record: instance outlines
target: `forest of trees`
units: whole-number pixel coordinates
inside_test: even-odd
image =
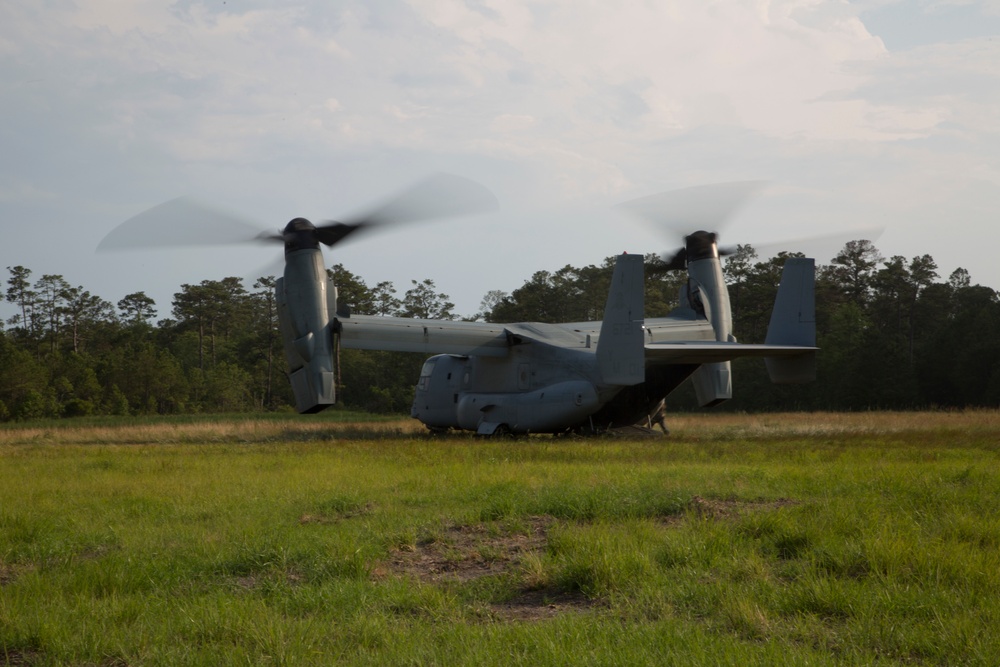
[[[0,421],[107,414],[120,415],[286,410],[293,404],[277,324],[273,277],[260,278],[248,289],[238,277],[181,285],[169,307],[169,316],[141,290],[113,304],[56,274],[35,278],[28,267],[9,266],[5,297],[17,313],[0,325]],[[870,241],[850,241],[829,264],[817,268],[818,381],[808,386],[772,386],[759,359],[734,362],[734,399],[716,409],[757,410],[838,410],[994,407],[1000,404],[1000,299],[994,289],[972,284],[968,272],[959,268],[942,280],[932,256],[884,258]],[[601,265],[536,272],[511,294],[493,290],[484,296],[480,312],[466,318],[496,322],[601,320],[614,260],[610,257]],[[423,355],[346,350],[342,351],[342,402],[346,407],[385,412],[407,412]],[[741,246],[725,261],[736,334],[741,342],[763,342],[786,253],[760,260],[752,246]],[[414,281],[401,297],[391,282],[368,283],[339,264],[333,268],[342,302],[358,314],[457,319],[453,305],[431,280]],[[675,305],[686,273],[655,271],[661,260],[649,254],[646,293],[647,317],[663,316]],[[693,392],[679,391],[670,399],[670,409],[691,409]]]

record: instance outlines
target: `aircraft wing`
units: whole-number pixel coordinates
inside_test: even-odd
[[[699,364],[721,362],[741,357],[761,357],[770,358],[799,356],[817,351],[818,347],[783,345],[751,344],[705,341],[688,342],[652,343],[645,344],[645,357],[647,365],[690,364]]]
[[[587,347],[586,336],[579,331],[569,331],[565,326],[528,323],[518,325],[444,320],[425,320],[390,317],[353,315],[339,320],[341,327],[341,344],[344,348],[461,355],[506,356],[512,346],[528,340],[566,347]],[[794,357],[814,352],[819,348],[806,346],[729,343],[703,340],[685,342],[650,342],[645,344],[646,365],[697,364],[719,362],[742,357]]]
[[[431,320],[359,315],[338,318],[341,328],[341,344],[343,348],[461,355],[506,356],[511,343],[505,326],[491,323],[442,320]]]
[[[494,356],[500,357],[507,355],[510,347],[530,342],[569,348],[588,348],[588,336],[559,325],[530,322],[514,324],[504,324],[443,320],[427,320],[376,316],[352,315],[338,318],[341,328],[341,344],[343,348],[443,354]]]

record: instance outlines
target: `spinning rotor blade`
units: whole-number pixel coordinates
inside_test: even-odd
[[[332,221],[316,226],[303,218],[293,219],[281,232],[269,232],[239,217],[188,198],[177,198],[132,217],[108,233],[96,248],[101,251],[114,249],[228,244],[253,241],[286,243],[301,242],[334,245],[360,230],[387,224],[487,212],[498,208],[498,200],[486,187],[463,177],[440,173],[428,177],[379,205],[344,221]]]
[[[764,186],[764,181],[742,181],[691,187],[669,191],[617,204],[615,208],[628,212],[684,238],[686,244],[688,233],[711,234],[714,241],[715,233],[695,230],[719,230],[751,196]],[[662,255],[663,266],[653,271],[658,272],[685,269],[687,260],[687,250],[685,246]],[[731,254],[732,249],[719,249],[720,255]]]
[[[683,237],[685,245],[673,251],[664,252],[661,256],[662,264],[648,269],[652,273],[686,269],[691,242],[697,247],[718,240],[718,231],[730,217],[758,191],[765,185],[765,181],[743,181],[692,187],[670,191],[622,203],[614,207],[633,214]],[[819,256],[823,251],[836,247],[835,252],[852,240],[878,238],[885,229],[877,226],[858,230],[838,232],[752,246],[762,262],[781,251],[802,252],[811,256]],[[721,257],[737,253],[738,246],[716,246]]]
[[[672,253],[663,253],[660,258],[662,264],[651,267],[646,270],[651,273],[662,273],[677,270],[682,270],[686,268],[687,256],[686,248],[683,247]]]
[[[831,258],[849,242],[863,239],[873,242],[879,239],[885,231],[885,227],[877,226],[872,226],[832,233],[757,244],[751,244],[757,255],[758,260],[763,261],[775,256],[780,252],[801,252],[808,256],[819,258],[829,253]]]
[[[437,173],[419,182],[395,196],[374,207],[343,221],[333,221],[316,226],[315,239],[329,246],[337,244],[355,232],[382,225],[483,213],[495,210],[499,207],[498,201],[490,190],[476,182],[456,175]]]
[[[680,235],[699,229],[718,231],[735,212],[765,185],[765,181],[738,181],[678,189],[632,200],[616,205],[615,208],[625,211]]]
[[[96,247],[98,251],[136,248],[217,245],[255,241],[264,237],[260,228],[235,215],[218,210],[193,199],[181,197],[166,202],[130,218],[107,234]]]

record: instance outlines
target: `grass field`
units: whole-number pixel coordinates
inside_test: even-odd
[[[997,665],[1000,646],[1000,413],[985,412],[672,416],[670,438],[478,440],[464,435],[431,440],[409,420],[370,422],[344,416],[302,418],[61,422],[0,428],[0,665],[256,665],[260,664],[803,665]]]

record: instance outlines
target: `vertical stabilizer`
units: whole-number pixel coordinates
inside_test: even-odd
[[[814,260],[810,258],[788,258],[785,263],[765,342],[771,345],[788,345],[816,347],[815,297],[815,277]],[[802,383],[816,380],[816,354],[813,349],[800,355],[788,357],[766,357],[765,361],[772,383]]]
[[[596,353],[602,381],[607,384],[628,386],[642,383],[645,379],[645,351],[642,325],[644,320],[644,265],[642,256],[623,254],[617,258],[606,305]]]

